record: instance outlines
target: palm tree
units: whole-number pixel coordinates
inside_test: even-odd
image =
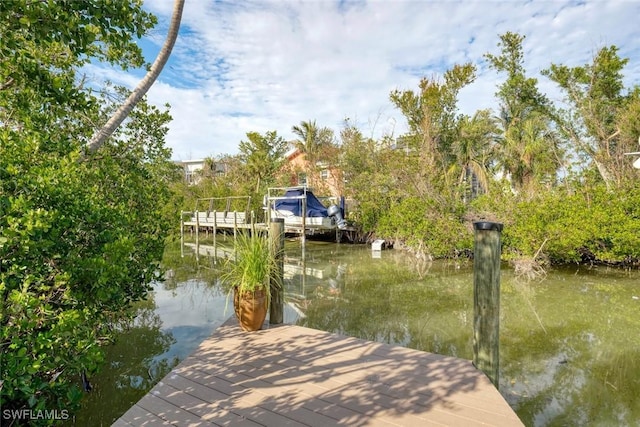
[[[155,61],[145,76],[125,101],[107,122],[91,139],[87,147],[87,152],[92,153],[98,150],[124,120],[135,106],[144,96],[160,74],[170,55],[178,35],[185,0],[175,0],[171,21],[167,38]]]
[[[504,132],[498,143],[498,159],[503,172],[508,175],[515,190],[533,191],[536,184],[555,181],[557,172],[563,162],[563,154],[560,148],[560,142],[557,135],[550,126],[548,118],[539,113],[531,113],[525,119],[509,121],[503,113],[502,125]]]
[[[479,186],[484,191],[488,190],[489,173],[488,169],[489,153],[492,148],[491,144],[498,130],[489,110],[479,110],[473,117],[463,116],[460,120],[458,127],[458,136],[451,146],[451,152],[455,160],[448,172],[457,174],[458,187],[462,189],[465,201],[468,191],[474,192],[473,183],[468,181],[469,177],[476,179]]]
[[[324,149],[331,145],[334,136],[332,130],[325,127],[319,129],[315,121],[302,121],[299,126],[295,124],[292,128],[292,132],[300,138],[296,142],[296,146],[305,154],[307,162],[313,167],[320,158],[323,150]]]

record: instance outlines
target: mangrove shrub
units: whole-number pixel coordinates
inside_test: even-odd
[[[0,406],[5,414],[7,410],[56,411],[68,415],[76,408],[92,374],[104,360],[102,344],[110,339],[110,327],[131,303],[144,298],[157,271],[169,223],[163,208],[169,198],[168,183],[174,179],[174,171],[164,140],[170,115],[143,102],[137,106],[124,126],[98,151],[88,154],[85,145],[100,124],[104,122],[115,106],[107,99],[125,94],[120,90],[105,87],[78,72],[91,61],[106,61],[123,68],[144,66],[142,55],[134,40],[152,28],[156,20],[142,9],[139,0],[87,0],[79,3],[15,1],[0,2],[0,296],[2,303],[0,314]],[[56,420],[39,418],[28,423],[52,423]],[[104,90],[108,97],[96,96]]]

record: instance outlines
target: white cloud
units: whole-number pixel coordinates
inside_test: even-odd
[[[524,34],[525,64],[529,72],[540,80],[540,88],[556,100],[559,96],[553,85],[538,73],[553,62],[576,66],[587,63],[599,47],[614,44],[619,47],[621,56],[631,58],[626,72],[628,84],[639,84],[640,76],[640,31],[635,21],[640,14],[640,2],[636,1],[395,1],[346,2],[281,0],[248,2],[187,0],[179,39],[167,67],[149,93],[150,100],[158,104],[171,103],[173,119],[167,141],[174,151],[174,157],[184,159],[236,152],[238,144],[249,131],[265,132],[273,129],[286,139],[294,139],[290,128],[304,120],[314,120],[339,132],[343,119],[348,117],[359,125],[365,134],[378,136],[393,129],[398,133],[406,129],[405,121],[388,100],[392,89],[416,89],[421,76],[438,76],[457,63],[472,62],[478,66],[478,80],[461,92],[459,105],[462,111],[471,115],[476,109],[496,106],[493,96],[502,77],[487,68],[482,56],[488,52],[497,53],[498,35],[508,31]],[[152,0],[145,6],[158,15],[161,24],[150,40],[160,45],[170,17],[172,2],[168,0]],[[111,79],[133,86],[132,77],[110,75]]]

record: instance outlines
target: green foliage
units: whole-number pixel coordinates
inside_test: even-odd
[[[50,53],[50,47],[68,51],[68,58],[73,61],[75,66],[82,65],[95,59],[120,65],[125,68],[132,66],[141,66],[144,62],[140,49],[132,38],[139,38],[158,22],[155,17],[142,9],[142,0],[88,0],[69,2],[48,2],[24,0],[8,0],[0,3],[2,42],[0,49],[0,57],[10,57],[17,52],[21,57],[13,64],[20,67],[30,68],[30,55],[36,54],[38,49],[32,50],[31,47],[39,47],[42,54]],[[49,71],[46,66],[40,69],[44,72]],[[49,58],[43,65],[48,64],[53,58]]]
[[[443,205],[435,200],[409,197],[403,199],[391,207],[379,221],[377,232],[380,236],[403,242],[409,246],[435,258],[455,257],[460,251],[469,251],[472,247],[472,235],[465,226],[460,216],[460,212],[443,211],[442,207],[447,205]]]
[[[191,211],[197,208],[197,199],[208,198],[220,198],[229,196],[250,194],[253,190],[253,182],[249,182],[245,174],[244,166],[238,156],[223,156],[213,159],[204,159],[206,167],[206,160],[210,160],[213,164],[222,164],[226,173],[219,175],[213,174],[206,171],[200,172],[194,182],[188,183],[183,180],[173,183],[176,193],[181,196],[175,199],[175,203],[174,214],[181,211]]]
[[[456,65],[450,70],[446,71],[442,82],[435,79],[422,78],[419,84],[419,93],[408,90],[403,91],[395,90],[390,93],[390,100],[405,115],[412,133],[424,134],[430,131],[434,135],[445,135],[454,128],[457,117],[457,97],[460,90],[474,81],[476,69],[474,65],[469,63],[462,65]],[[440,138],[441,149],[447,149],[447,138]]]
[[[474,208],[485,213],[491,211],[493,216],[504,220],[505,226],[503,233],[503,253],[506,259],[517,259],[523,257],[533,257],[538,251],[552,262],[558,264],[584,262],[603,262],[615,264],[625,263],[629,264],[636,263],[640,256],[640,241],[637,237],[640,230],[640,188],[638,184],[613,192],[607,190],[603,185],[586,191],[569,193],[562,189],[558,189],[541,193],[532,199],[520,200],[512,194],[492,203],[488,203],[489,197],[481,198],[474,202]]]
[[[350,207],[349,215],[351,220],[357,223],[362,229],[367,231],[374,230],[381,214],[388,206],[389,178],[379,163],[379,155],[375,141],[369,138],[365,138],[359,130],[347,121],[344,128],[341,132],[341,154],[339,166],[343,172],[345,183],[345,197],[357,202]]]
[[[425,240],[430,231],[430,222],[427,217],[429,213],[430,208],[426,202],[413,196],[402,200],[390,207],[390,209],[380,220],[378,224],[378,233],[382,236],[392,237],[396,240],[400,241],[404,241],[409,245],[418,243]],[[411,227],[406,226],[411,223]]]
[[[515,33],[508,32],[500,36],[498,46],[501,50],[500,55],[485,54],[490,66],[498,72],[506,74],[506,79],[498,88],[496,95],[500,104],[499,124],[502,130],[497,139],[494,149],[494,161],[503,173],[510,177],[513,189],[534,194],[543,185],[554,182],[563,157],[558,138],[550,123],[550,119],[547,113],[551,102],[539,91],[537,79],[527,76],[524,67],[523,43],[526,37]]]
[[[469,249],[470,235],[462,220],[463,205],[478,192],[484,191],[488,185],[491,162],[492,143],[497,130],[494,120],[488,111],[479,111],[472,118],[458,113],[457,100],[460,90],[474,81],[476,68],[471,64],[455,65],[446,72],[442,81],[424,78],[420,82],[419,91],[393,91],[390,96],[391,100],[402,112],[408,121],[410,132],[402,137],[403,150],[386,149],[378,154],[378,173],[389,177],[388,188],[388,201],[381,212],[376,232],[404,242],[413,248],[435,257],[448,257]],[[474,178],[478,185],[473,186]]]
[[[156,261],[161,257],[168,221],[157,211],[168,195],[150,166],[132,157],[114,159],[108,156],[90,163],[79,163],[76,157],[32,156],[27,164],[5,151],[4,139],[0,167],[3,171],[1,231],[0,291],[4,300],[0,341],[10,350],[3,355],[2,378],[6,380],[1,402],[5,408],[27,406],[35,409],[72,408],[81,394],[76,393],[80,372],[95,372],[101,359],[99,344],[109,322],[131,302],[145,297],[146,285],[154,278]],[[14,352],[18,348],[26,348],[28,353]],[[23,363],[27,360],[38,362],[27,366]]]
[[[231,293],[235,287],[241,293],[247,292],[251,293],[260,290],[267,290],[274,286],[282,286],[281,280],[274,273],[278,271],[275,254],[270,250],[270,243],[267,237],[261,234],[250,235],[246,234],[239,234],[235,240],[233,256],[227,259],[222,270],[221,281]],[[267,292],[268,299],[271,292]]]
[[[303,152],[305,153],[306,159],[313,168],[325,149],[333,144],[334,134],[332,130],[326,127],[318,127],[315,120],[314,121],[308,120],[310,121],[303,121],[298,125],[292,127],[292,132],[299,138],[296,142],[297,147]]]
[[[125,67],[142,65],[140,52],[132,37],[146,32],[155,21],[136,1],[95,0],[71,3],[10,1],[0,3],[0,140],[0,297],[3,302],[0,314],[0,376],[2,380],[0,405],[3,409],[74,410],[82,395],[81,375],[95,373],[104,359],[101,345],[109,341],[110,327],[130,304],[145,297],[149,284],[157,275],[167,232],[173,220],[164,209],[171,195],[168,184],[177,177],[164,141],[170,114],[141,102],[113,138],[93,156],[85,157],[82,146],[114,107],[110,96],[99,97],[76,80],[76,68],[91,60],[104,60]],[[126,96],[122,90],[115,88],[115,95]],[[52,420],[31,420],[45,425]]]
[[[498,132],[495,121],[492,117],[489,110],[480,110],[472,117],[462,116],[458,124],[458,135],[451,148],[451,156],[453,161],[446,173],[453,176],[452,182],[457,177],[457,187],[461,193],[463,201],[470,200],[478,192],[488,190],[491,169],[492,155],[492,143]],[[478,183],[478,191],[471,185],[474,177]]]
[[[502,109],[508,113],[512,119],[522,119],[533,111],[541,111],[550,101],[537,89],[537,79],[525,75],[523,44],[526,36],[511,32],[506,32],[500,36],[498,46],[501,51],[499,55],[485,54],[485,59],[489,62],[489,66],[499,72],[507,74],[507,80],[500,86],[496,95],[501,103]]]
[[[636,148],[639,130],[636,120],[632,119],[638,109],[637,103],[638,85],[626,93],[622,71],[628,63],[628,59],[619,58],[617,46],[610,46],[599,49],[590,64],[576,67],[570,67],[560,64],[553,64],[541,73],[556,83],[566,97],[567,109],[556,109],[552,116],[564,137],[571,142],[576,153],[595,165],[602,180],[609,188],[615,186],[620,187],[634,174],[624,153]]]
[[[262,200],[269,187],[278,186],[285,186],[289,184],[280,174],[284,161],[283,157],[287,146],[283,138],[277,135],[276,131],[270,131],[263,135],[256,132],[247,132],[247,141],[241,141],[239,145],[240,154],[233,156],[229,155],[221,156],[215,159],[207,159],[211,168],[215,164],[222,165],[224,173],[219,175],[205,171],[201,172],[197,178],[195,184],[189,185],[185,183],[176,184],[176,189],[181,195],[180,200],[176,199],[176,203],[180,203],[173,212],[196,209],[196,199],[205,198],[221,198],[231,196],[251,196],[251,202],[250,210],[257,215],[262,214]]]
[[[282,137],[278,136],[276,131],[269,131],[264,135],[254,132],[247,132],[248,141],[241,141],[239,145],[240,157],[244,164],[247,174],[256,180],[255,189],[255,194],[266,194],[266,190],[270,185],[270,181],[281,167],[283,163],[283,156],[286,150],[286,142]]]

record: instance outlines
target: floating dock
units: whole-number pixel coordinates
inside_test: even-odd
[[[524,426],[517,416],[487,377],[466,360],[353,338],[293,325],[279,325],[251,333],[241,331],[234,317],[221,326],[190,355],[169,373],[146,395],[112,425],[118,427],[162,425],[167,426],[486,426]]]

